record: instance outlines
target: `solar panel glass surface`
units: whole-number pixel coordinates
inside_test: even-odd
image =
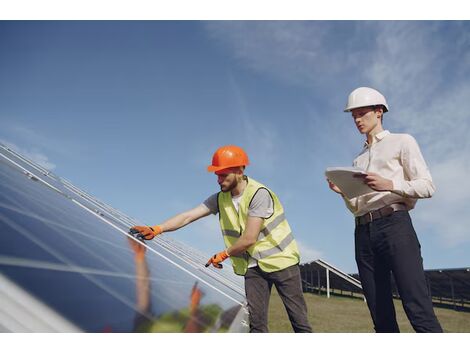
[[[233,322],[234,316],[240,312],[245,301],[240,278],[225,270],[221,273],[202,267],[202,254],[192,257],[191,249],[172,241],[158,240],[144,246],[126,234],[130,219],[123,219],[103,204],[80,196],[65,186],[59,179],[40,174],[15,156],[2,151],[13,163],[0,157],[0,273],[84,331],[225,331],[231,324],[234,330],[246,331],[246,324]],[[22,169],[30,170],[36,177],[28,177]],[[186,253],[186,257],[176,255],[176,251]],[[42,179],[61,192],[46,185]]]

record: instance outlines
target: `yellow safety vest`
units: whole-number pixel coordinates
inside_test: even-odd
[[[253,245],[249,247],[244,255],[234,256],[230,256],[234,271],[238,275],[245,275],[248,267],[248,256],[247,254],[258,261],[258,265],[264,272],[273,272],[278,271],[299,263],[300,257],[296,241],[293,236],[289,225],[285,217],[283,208],[277,196],[270,190],[260,183],[250,178],[247,178],[247,185],[241,197],[238,213],[232,201],[232,197],[230,192],[219,192],[218,197],[219,220],[225,244],[227,248],[233,245],[243,233],[246,226],[248,215],[248,209],[251,201],[258,190],[262,188],[266,189],[270,194],[273,200],[274,211],[271,217],[264,219],[263,224],[257,242]]]

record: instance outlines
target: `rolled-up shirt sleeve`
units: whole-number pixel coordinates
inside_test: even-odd
[[[404,179],[400,180],[394,179],[392,192],[404,197],[415,198],[430,198],[436,190],[429,170],[418,145],[415,139],[410,135],[406,135],[406,138],[404,138],[400,156],[403,167]]]

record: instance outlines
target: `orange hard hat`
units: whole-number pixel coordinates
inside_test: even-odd
[[[210,172],[216,172],[228,168],[234,167],[245,166],[249,164],[249,160],[247,155],[243,149],[237,146],[231,145],[226,145],[228,146],[223,146],[217,149],[212,158],[212,165],[208,166],[207,169]]]

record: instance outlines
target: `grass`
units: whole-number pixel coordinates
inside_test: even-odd
[[[320,296],[316,294],[306,293],[304,295],[307,303],[309,320],[312,325],[315,332],[355,332],[360,333],[374,332],[372,322],[365,302],[361,299],[344,297],[332,296],[328,299],[325,295]],[[451,309],[439,308],[434,309],[444,331],[453,333],[462,332],[470,332],[470,312],[458,312]],[[270,332],[293,332],[285,309],[279,296],[274,288],[271,297],[269,311],[269,321],[268,325]],[[414,332],[405,314],[400,300],[395,300],[395,306],[397,315],[397,319],[401,332]]]

